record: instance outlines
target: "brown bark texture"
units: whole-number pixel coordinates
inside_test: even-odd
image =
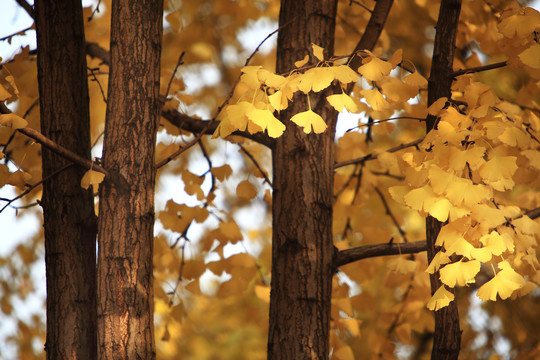
[[[442,0],[439,12],[439,16],[436,27],[436,32],[430,77],[428,81],[428,104],[430,105],[439,98],[446,97],[450,99],[451,95],[451,86],[453,79],[453,62],[455,50],[455,41],[461,6],[461,0]],[[431,360],[443,360],[458,359],[461,342],[461,334],[458,309],[456,301],[452,301],[449,305],[435,312],[435,327]],[[435,255],[440,250],[435,247],[435,242],[442,226],[441,222],[430,216],[426,220],[426,232],[428,261],[432,261]],[[439,270],[430,276],[431,290],[432,295],[441,285]],[[428,132],[436,127],[437,117],[429,115],[426,120],[426,131]],[[454,289],[449,289],[452,293]]]
[[[273,231],[272,270],[268,351],[268,359],[324,359],[328,357],[328,347],[334,252],[332,236],[333,150],[334,131],[337,114],[331,107],[327,106],[325,98],[329,92],[314,94],[310,92],[309,97],[312,110],[322,116],[329,128],[322,134],[305,134],[302,129],[290,121],[291,116],[308,109],[307,96],[302,94],[295,97],[287,110],[281,112],[280,118],[288,128],[277,141],[273,153]],[[325,49],[325,57],[330,57],[333,52],[337,0],[310,0],[306,1],[284,0],[281,5],[279,20],[280,25],[287,24],[279,33],[277,55],[277,73],[287,73],[294,68],[294,62],[312,53],[312,42]]]
[[[103,165],[110,174],[100,186],[98,274],[98,354],[100,359],[155,359],[155,346],[153,324],[153,292],[152,253],[153,241],[155,168],[154,161],[156,131],[160,110],[159,91],[163,1],[145,0],[117,0],[112,3],[111,37],[110,48],[111,59],[104,140]]]
[[[46,351],[47,359],[95,359],[97,350],[96,331],[96,223],[92,192],[81,189],[80,180],[86,170],[78,166],[73,166],[44,182],[42,202],[44,223],[47,294],[47,320]],[[90,139],[89,100],[86,68],[85,41],[81,2],[76,0],[62,1],[40,0],[35,3],[35,16],[37,32],[37,52],[40,105],[41,132],[50,139],[84,159],[90,159]],[[68,160],[44,148],[42,152],[43,178],[70,164]]]

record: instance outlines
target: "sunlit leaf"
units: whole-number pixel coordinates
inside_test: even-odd
[[[495,276],[495,277],[483,285],[478,290],[477,295],[481,300],[486,301],[488,300],[495,301],[498,294],[503,300],[511,296],[513,292],[523,287],[526,283],[525,279],[515,271],[507,261],[503,261],[497,264],[500,270]]]
[[[103,173],[90,169],[83,176],[81,180],[81,187],[85,189],[88,189],[91,184],[95,192],[98,188],[100,183],[104,180],[105,176]]]
[[[303,131],[308,135],[313,129],[313,132],[318,134],[322,133],[327,129],[327,125],[322,117],[314,112],[311,109],[297,114],[290,119],[299,126],[303,127]]]
[[[426,305],[429,310],[436,311],[449,305],[454,299],[456,296],[446,289],[443,284],[434,294]]]

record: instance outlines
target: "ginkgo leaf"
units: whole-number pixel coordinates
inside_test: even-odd
[[[512,223],[521,233],[526,234],[534,235],[538,233],[540,230],[540,226],[536,221],[532,220],[529,216],[525,215],[517,219],[513,220]]]
[[[393,66],[393,68],[397,67],[402,61],[403,50],[401,49],[397,49],[393,54],[389,61]]]
[[[323,56],[324,51],[325,50],[321,47],[313,43],[312,44],[312,48],[314,56],[320,61],[323,61],[324,59],[324,54]]]
[[[261,300],[269,304],[270,302],[270,288],[269,286],[255,285],[254,291],[256,296]]]
[[[449,305],[454,299],[456,296],[446,289],[444,285],[441,285],[431,298],[426,305],[428,309],[432,311],[436,311]]]
[[[502,134],[497,137],[503,143],[512,147],[518,147],[521,149],[527,148],[531,140],[531,139],[525,132],[518,128],[513,126],[511,126],[506,128]]]
[[[371,60],[358,68],[358,72],[368,81],[379,81],[390,74],[391,69],[392,70],[393,66],[391,63],[380,59],[374,56],[371,56],[366,59],[371,59]]]
[[[336,111],[341,112],[345,109],[350,112],[354,113],[358,113],[358,106],[350,96],[344,93],[340,94],[331,95],[327,97],[327,101],[333,106]]]
[[[337,65],[339,66],[334,66],[327,69],[333,73],[334,79],[339,80],[342,84],[346,84],[351,82],[355,82],[359,79],[360,75],[353,70],[348,66],[344,65]]]
[[[248,180],[243,180],[245,181],[240,182],[238,186],[237,185],[236,193],[238,197],[243,199],[250,200],[254,198],[257,194],[257,190],[255,186]]]
[[[299,113],[295,115],[290,120],[302,127],[303,127],[303,131],[307,134],[311,133],[313,128],[313,132],[318,134],[322,133],[327,129],[327,125],[322,117],[314,112],[310,108],[309,110]]]
[[[439,270],[440,266],[446,264],[450,263],[450,259],[446,254],[444,251],[440,250],[435,255],[425,272],[431,274],[432,274]]]
[[[521,288],[526,284],[526,280],[520,275],[514,271],[510,264],[506,261],[503,261],[497,264],[500,270],[493,278],[478,289],[477,295],[481,300],[485,301],[489,300],[494,301],[497,299],[497,294],[504,300],[512,295],[513,292]]]
[[[428,206],[425,202],[424,206],[425,210],[429,212],[429,214],[438,220],[444,222],[448,219],[452,205],[449,200],[445,198],[440,198]]]
[[[479,204],[472,207],[472,216],[474,220],[490,228],[494,228],[506,222],[506,219],[502,211],[486,204]]]
[[[415,210],[420,211],[427,211],[425,207],[426,203],[431,204],[435,202],[438,199],[433,192],[430,186],[426,185],[422,187],[412,190],[404,196],[405,203],[410,207]]]
[[[417,88],[423,88],[427,87],[428,83],[426,79],[420,74],[416,71],[404,77],[403,81],[407,84],[408,84]]]
[[[28,124],[28,122],[23,118],[13,113],[8,113],[10,114],[1,114],[0,117],[0,125],[13,128],[14,129],[20,129],[25,128]]]
[[[83,176],[81,180],[81,187],[85,189],[88,189],[91,184],[95,192],[98,188],[99,184],[104,180],[105,174],[98,172],[94,170],[90,169]]]
[[[243,239],[243,237],[238,226],[235,221],[232,221],[228,222],[224,222],[220,223],[219,227],[220,231],[225,237],[227,240],[233,244]],[[248,254],[243,254],[248,256],[252,259]],[[242,254],[237,254],[237,255],[241,255]]]
[[[273,73],[265,69],[259,69],[257,72],[258,81],[265,84],[269,87],[276,89],[279,89],[287,80],[286,78],[280,75],[276,74]]]
[[[493,187],[495,190],[502,191],[510,189],[514,186],[514,182],[511,179],[518,167],[516,163],[517,158],[513,156],[495,156],[479,168],[479,173],[485,183]]]
[[[5,183],[15,186],[21,189],[24,189],[28,183],[28,181],[33,177],[29,173],[19,170],[16,171],[12,173],[9,173],[5,180]]]
[[[540,44],[533,44],[527,49],[522,52],[518,56],[522,63],[526,65],[535,69],[540,69]]]
[[[309,60],[309,55],[307,55],[301,60],[297,61],[294,63],[295,67],[299,68],[300,67],[301,67],[306,64]]]
[[[241,69],[242,73],[241,80],[241,82],[247,86],[251,89],[259,89],[261,85],[261,84],[258,77],[258,71],[263,67],[259,66],[246,66]]]
[[[1,83],[0,86],[0,101],[4,101],[9,98],[13,96],[12,95]]]
[[[474,278],[480,270],[480,262],[476,260],[470,261],[459,261],[455,263],[448,264],[440,270],[440,279],[442,282],[450,287],[454,287],[455,285],[462,286],[475,282]]]
[[[212,167],[211,171],[214,176],[220,181],[224,181],[226,179],[232,174],[232,170],[230,166],[226,164],[220,167]]]
[[[367,103],[371,106],[373,110],[378,111],[382,111],[388,108],[389,108],[390,104],[387,101],[377,89],[364,89],[359,92],[365,97]]]
[[[249,119],[262,128],[262,130],[268,130],[268,135],[273,138],[276,138],[282,135],[286,128],[284,124],[276,118],[274,116],[269,110],[263,110],[254,108],[245,114]]]
[[[408,100],[414,97],[418,94],[418,88],[405,83],[398,79],[393,77],[390,77],[385,79],[381,85],[381,89],[384,94],[388,100],[396,102],[403,102]]]
[[[510,39],[516,36],[520,38],[523,38],[531,35],[536,28],[540,22],[540,14],[537,10],[530,8],[524,8],[522,13],[515,14],[504,19],[499,23],[498,27],[501,34]]]
[[[447,248],[446,253],[447,256],[451,256],[453,254],[461,255],[469,259],[472,259],[471,252],[474,248],[465,238],[461,237],[460,237],[455,241],[453,242],[451,246]]]
[[[436,116],[439,112],[445,105],[448,99],[446,98],[448,97],[441,97],[430,105],[427,110],[430,115]]]
[[[280,90],[278,90],[273,94],[268,97],[271,106],[278,111],[285,109],[288,107],[288,100],[285,94]]]
[[[343,346],[338,349],[333,353],[332,358],[334,358],[337,360],[353,360],[355,359],[354,354],[351,348],[347,345]]]
[[[418,264],[416,261],[408,260],[401,256],[397,257],[399,258],[389,260],[387,264],[387,265],[390,270],[403,274],[406,274],[411,273],[415,271]]]
[[[306,94],[311,91],[318,92],[322,91],[330,85],[334,79],[332,72],[327,68],[318,67],[307,70],[300,78],[300,82],[298,85],[299,90]]]
[[[501,255],[504,251],[514,251],[514,243],[512,237],[506,233],[500,234],[496,231],[492,231],[492,232],[481,237],[480,240],[485,246],[492,254],[497,256]]]

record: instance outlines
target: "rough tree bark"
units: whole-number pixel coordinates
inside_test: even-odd
[[[455,48],[455,41],[461,6],[461,0],[442,0],[436,28],[436,32],[430,77],[428,81],[428,106],[441,97],[451,98],[451,86],[453,79],[453,63]],[[435,312],[435,328],[431,360],[443,360],[457,359],[460,351],[461,335],[458,310],[456,301],[452,301],[449,305]],[[442,226],[441,222],[430,216],[426,220],[426,232],[428,259],[430,263],[439,250],[435,246],[435,242]],[[440,274],[438,271],[430,275],[431,291],[432,295],[443,284],[440,280]],[[429,115],[426,120],[426,131],[428,132],[436,127],[437,117]]]
[[[44,216],[45,253],[47,288],[47,322],[46,351],[47,359],[96,359],[96,233],[97,229],[92,192],[81,189],[80,180],[86,169],[72,165],[44,183],[41,204]],[[90,136],[89,103],[83,21],[81,2],[76,0],[64,1],[40,0],[35,3],[35,17],[37,32],[37,52],[40,105],[41,132],[50,139],[86,159],[90,159]],[[71,164],[68,160],[44,148],[42,150],[43,178]]]
[[[328,347],[334,252],[332,236],[333,150],[334,129],[337,113],[326,104],[325,96],[329,93],[309,94],[311,108],[325,119],[329,128],[322,134],[305,134],[301,128],[290,122],[291,116],[308,109],[307,96],[297,96],[286,111],[281,111],[280,118],[288,128],[276,142],[273,152],[273,232],[272,271],[268,352],[268,359],[324,359],[328,357]],[[287,24],[279,33],[277,55],[277,73],[287,73],[294,68],[294,63],[312,51],[312,42],[324,48],[326,58],[333,54],[337,0],[282,0],[279,21],[280,25]]]
[[[156,132],[160,109],[159,95],[160,61],[162,30],[163,2],[151,0],[117,0],[112,3],[111,37],[110,48],[111,59],[103,156],[103,166],[111,173],[100,186],[98,278],[98,354],[100,359],[155,359],[155,346],[153,324],[153,286],[152,259],[154,212],[154,194],[155,172],[154,160]]]

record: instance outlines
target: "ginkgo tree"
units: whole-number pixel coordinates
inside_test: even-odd
[[[37,91],[37,81],[61,92],[63,83],[37,76],[34,53],[27,48],[2,64],[0,134],[4,164],[0,165],[1,185],[14,187],[21,193],[2,208],[40,215],[31,205],[48,193],[68,200],[57,172],[75,182],[85,198],[100,188],[98,226],[99,246],[97,275],[81,265],[81,274],[67,274],[48,266],[47,279],[78,279],[65,294],[75,294],[95,280],[97,314],[87,313],[77,335],[89,343],[70,342],[69,326],[52,315],[51,306],[60,304],[62,292],[49,291],[47,353],[77,349],[80,358],[93,358],[95,347],[100,358],[114,357],[111,348],[125,357],[200,358],[336,359],[409,357],[438,359],[473,358],[497,355],[496,341],[507,341],[513,357],[531,359],[538,356],[538,267],[540,139],[539,97],[540,77],[540,12],[515,2],[407,1],[213,1],[201,2],[166,1],[142,19],[123,11],[127,3],[101,1],[77,16],[84,21],[86,44],[69,43],[72,51],[86,52],[90,115],[86,142],[103,146],[93,161],[80,141],[64,142],[63,136],[77,138],[62,110],[75,105]],[[32,279],[20,265],[40,261],[40,233],[2,260],[2,312],[16,318],[15,299],[27,296]],[[10,339],[22,358],[43,357],[42,350],[28,346],[30,339],[44,339],[42,318],[36,316],[30,321],[18,321],[21,336]],[[264,43],[277,32],[277,46],[267,54],[242,46],[247,32],[257,38],[265,20],[278,30],[260,37]],[[55,224],[54,209],[44,201],[46,260],[62,252],[65,263],[75,267],[84,249],[51,252],[46,228]],[[68,48],[68,44],[40,42],[47,30],[37,18],[39,60]],[[37,141],[45,152],[56,152],[52,164],[58,172],[45,171]],[[56,129],[42,108],[49,106],[67,124]],[[481,326],[474,321],[487,311],[503,325]],[[65,305],[65,315],[80,314],[80,305]],[[58,79],[71,72],[68,60]],[[161,109],[160,123],[149,121]],[[122,20],[133,30],[120,32]],[[34,17],[32,6],[18,1]],[[55,340],[50,329],[61,329]],[[129,36],[146,29],[143,37]],[[153,211],[154,186],[158,200]],[[52,13],[49,30],[56,26]],[[484,302],[480,310],[474,297]]]

